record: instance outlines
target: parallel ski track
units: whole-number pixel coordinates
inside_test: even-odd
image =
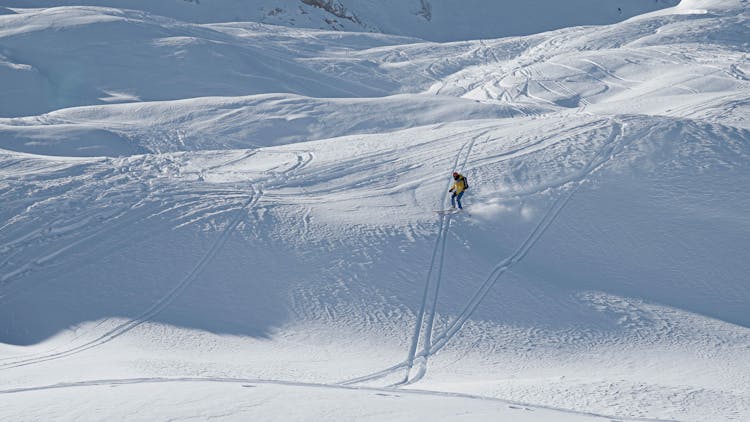
[[[451,215],[439,215],[438,235],[435,241],[419,310],[406,360],[404,362],[375,373],[341,382],[340,385],[351,385],[384,377],[399,369],[406,368],[406,373],[403,379],[392,386],[404,385],[409,381],[409,374],[413,366],[420,338],[424,338],[423,347],[428,350],[434,319],[442,276],[442,272],[448,232],[451,219]],[[467,163],[473,147],[478,138],[485,135],[489,131],[485,131],[473,137],[460,148],[453,164],[453,169],[462,171]],[[431,309],[428,314],[424,337],[421,335],[430,292],[433,288],[432,283],[432,275],[435,269],[435,263],[439,254],[438,274],[435,283]],[[444,208],[448,201],[446,197],[442,203]],[[466,150],[463,161],[461,161],[461,155]]]
[[[448,233],[450,228],[451,219],[452,215],[443,215],[442,218],[447,220],[447,224],[443,233],[441,251],[439,257],[438,269],[432,301],[427,320],[427,323],[424,331],[423,350],[422,354],[426,358],[421,362],[422,368],[412,380],[408,380],[408,372],[405,381],[408,383],[412,383],[421,379],[425,372],[427,363],[426,359],[431,347],[432,335],[437,308],[439,293],[441,287]],[[477,138],[475,137],[469,141],[463,161],[460,165],[455,166],[457,171],[464,172],[466,166]],[[461,149],[457,156],[457,161],[461,154]],[[413,366],[413,358],[410,365]]]
[[[431,339],[424,342],[424,347],[419,354],[412,355],[410,350],[417,348],[419,324],[415,330],[416,334],[412,341],[408,358],[404,361],[383,370],[371,374],[341,382],[340,385],[351,385],[383,378],[405,367],[407,372],[406,378],[390,387],[396,387],[412,384],[420,380],[426,374],[426,359],[440,350],[457,334],[465,323],[473,314],[481,302],[503,274],[513,266],[522,260],[560,214],[566,205],[589,176],[601,168],[617,154],[623,135],[623,123],[610,119],[612,131],[605,143],[582,170],[577,178],[568,182],[575,184],[567,193],[559,197],[547,211],[529,235],[514,253],[498,262],[456,318],[447,327],[444,332],[437,336],[433,343]],[[408,378],[415,361],[420,358],[423,366],[413,379]],[[422,307],[424,307],[429,286],[426,284]],[[439,236],[434,247],[437,248],[441,238]]]
[[[425,329],[425,338],[428,338],[434,318],[434,307],[436,304],[441,278],[447,236],[451,221],[449,215],[440,215],[438,233],[433,249],[431,260],[424,287],[420,308],[415,325],[414,332],[408,353],[406,363],[406,373],[403,380],[396,385],[402,384],[408,382],[409,373],[414,364],[415,357],[422,331],[424,317],[427,310],[428,299],[432,285],[432,275],[435,269],[436,258],[440,249],[438,269],[438,275],[435,282],[433,306],[428,316],[428,323]],[[467,157],[476,138],[473,138],[461,147],[456,156],[453,167],[457,172],[460,156],[468,144]],[[447,199],[443,199],[443,204],[447,203]]]
[[[412,339],[408,353],[406,363],[406,373],[403,380],[399,383],[404,383],[408,381],[408,375],[414,363],[415,356],[422,330],[423,320],[426,310],[430,288],[431,286],[432,274],[434,270],[436,257],[439,249],[441,249],[440,245],[445,243],[444,239],[449,221],[444,214],[439,217],[439,223],[438,234],[433,249],[430,265],[425,283],[420,307],[415,324]]]
[[[560,214],[570,200],[585,181],[588,176],[606,164],[614,155],[622,137],[622,123],[613,122],[613,130],[605,144],[584,168],[582,174],[567,193],[556,200],[525,240],[516,250],[513,254],[498,262],[485,280],[453,322],[449,324],[445,331],[435,339],[435,343],[425,352],[425,357],[434,354],[440,350],[453,338],[463,325],[473,314],[478,306],[502,275],[513,266],[522,260]]]

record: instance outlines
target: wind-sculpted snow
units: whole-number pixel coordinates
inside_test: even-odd
[[[529,114],[540,114],[552,109],[544,106],[527,106],[522,110],[511,105],[478,103],[474,101],[423,95],[400,95],[377,99],[320,99],[284,94],[267,94],[247,97],[211,97],[178,101],[92,106],[66,109],[39,116],[0,120],[0,146],[10,150],[38,154],[72,156],[119,156],[150,152],[169,152],[224,148],[251,148],[292,143],[358,133],[371,133],[457,121],[508,118]]]
[[[21,9],[0,17],[0,90],[7,99],[0,105],[0,244],[0,419],[214,417],[289,420],[317,417],[411,420],[501,416],[516,420],[742,420],[750,418],[750,313],[750,216],[750,125],[746,2],[690,2],[607,26],[572,27],[524,37],[436,43],[385,35],[309,30],[245,23],[192,24],[135,11],[89,7]],[[452,170],[468,175],[464,213],[438,215],[447,205]]]
[[[242,95],[276,92],[285,92],[317,96],[348,97],[382,95],[386,93],[380,88],[349,82],[312,69],[300,61],[306,54],[273,41],[270,36],[260,40],[215,29],[208,26],[192,25],[134,11],[88,7],[73,7],[36,10],[0,17],[0,38],[3,42],[3,55],[13,70],[2,88],[15,95],[16,103],[2,102],[0,114],[11,117],[78,105],[139,100],[143,101],[188,98],[213,95]],[[42,90],[44,101],[19,95],[23,87],[35,93]],[[370,39],[389,39],[384,36],[372,35]],[[381,45],[383,41],[373,41],[371,45]]]
[[[182,0],[145,2],[140,0],[5,0],[8,7],[48,7],[82,5],[142,10],[156,15],[165,16],[189,22],[206,23],[249,21],[283,26],[333,30],[377,32],[415,37],[436,41],[446,41],[526,35],[571,26],[615,23],[643,13],[674,6],[679,0],[570,0],[563,2],[555,0],[527,0],[522,2],[473,0],[454,1],[450,0],[215,0],[208,1]]]
[[[419,301],[420,271],[429,267],[433,223],[429,217],[445,183],[433,175],[453,165],[458,145],[474,142],[464,168],[476,189],[472,193],[473,220],[448,220],[444,281],[436,301],[435,325],[436,363],[458,353],[520,353],[532,359],[549,353],[548,342],[569,353],[588,343],[617,354],[606,347],[695,344],[707,351],[718,337],[724,364],[730,361],[735,336],[749,337],[724,325],[702,331],[679,320],[704,315],[747,327],[745,305],[750,299],[734,273],[747,271],[744,246],[750,227],[743,213],[731,213],[748,205],[741,189],[710,182],[719,173],[743,187],[748,180],[748,132],[666,118],[619,117],[619,123],[592,117],[569,124],[565,115],[544,121],[548,136],[538,137],[539,119],[408,130],[388,136],[366,135],[253,151],[177,154],[63,163],[53,160],[6,156],[4,203],[14,204],[3,230],[7,237],[3,279],[3,343],[32,344],[65,328],[103,319],[98,328],[86,328],[50,353],[3,361],[4,370],[54,361],[104,347],[134,331],[150,337],[161,331],[161,324],[249,338],[274,338],[282,327],[336,326],[388,339],[390,353],[357,358],[385,365],[395,363]],[[307,381],[345,379],[348,365],[335,371],[306,363]],[[511,257],[511,278],[479,285],[505,257]],[[544,337],[526,333],[522,344],[511,340],[522,327],[546,327]],[[207,340],[183,339],[180,348],[201,350]],[[298,364],[279,373],[290,380]],[[435,363],[448,380],[453,372]],[[40,317],[37,310],[44,309],[56,318]],[[473,341],[470,333],[478,329],[483,334]],[[646,311],[656,305],[671,312]],[[681,201],[668,193],[684,191]],[[612,221],[628,230],[612,230]],[[258,354],[269,346],[253,345]],[[54,276],[66,267],[66,277]]]

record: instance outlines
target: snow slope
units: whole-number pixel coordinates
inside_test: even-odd
[[[434,41],[450,41],[532,34],[570,26],[612,24],[643,13],[677,5],[678,0],[570,0],[563,2],[547,0],[508,1],[465,0],[458,2],[451,0],[195,0],[167,0],[153,1],[131,0],[5,0],[6,7],[32,8],[48,8],[58,6],[99,6],[139,10],[188,22],[207,23],[249,21],[291,27],[318,29],[375,32],[416,37]]]
[[[95,7],[17,8],[0,18],[2,116],[0,125],[0,414],[3,419],[199,418],[437,420],[504,418],[511,420],[744,420],[750,418],[750,286],[746,280],[750,269],[750,131],[747,3],[739,0],[685,1],[678,6],[605,26],[570,27],[525,37],[438,43],[388,35],[310,30],[250,23],[186,23],[137,11]],[[468,213],[441,217],[432,212],[445,206],[450,172],[456,168],[469,176]]]

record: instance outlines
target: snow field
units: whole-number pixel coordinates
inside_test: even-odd
[[[586,420],[609,419],[743,420],[750,416],[747,363],[750,353],[748,268],[750,130],[747,126],[747,11],[743,2],[690,3],[609,26],[568,28],[532,36],[437,44],[392,36],[293,29],[247,23],[189,24],[138,12],[90,7],[31,10],[0,16],[4,78],[0,89],[19,101],[4,102],[0,122],[0,365],[3,419],[169,417],[388,419],[408,420],[417,417],[481,419],[489,415],[517,420]],[[445,207],[450,173],[456,168],[469,176],[468,214],[437,217],[432,211]],[[27,97],[12,93],[23,86],[38,88]],[[71,402],[80,410],[65,413],[59,404]],[[134,63],[134,72],[120,71],[124,63]],[[128,48],[114,39],[133,39]]]

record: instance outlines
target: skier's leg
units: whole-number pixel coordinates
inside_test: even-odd
[[[451,208],[455,208],[456,205],[455,204],[456,193],[454,192],[451,197]]]
[[[461,209],[462,209],[462,206],[461,199],[464,193],[463,191],[457,195],[456,199],[458,204],[458,208]]]

